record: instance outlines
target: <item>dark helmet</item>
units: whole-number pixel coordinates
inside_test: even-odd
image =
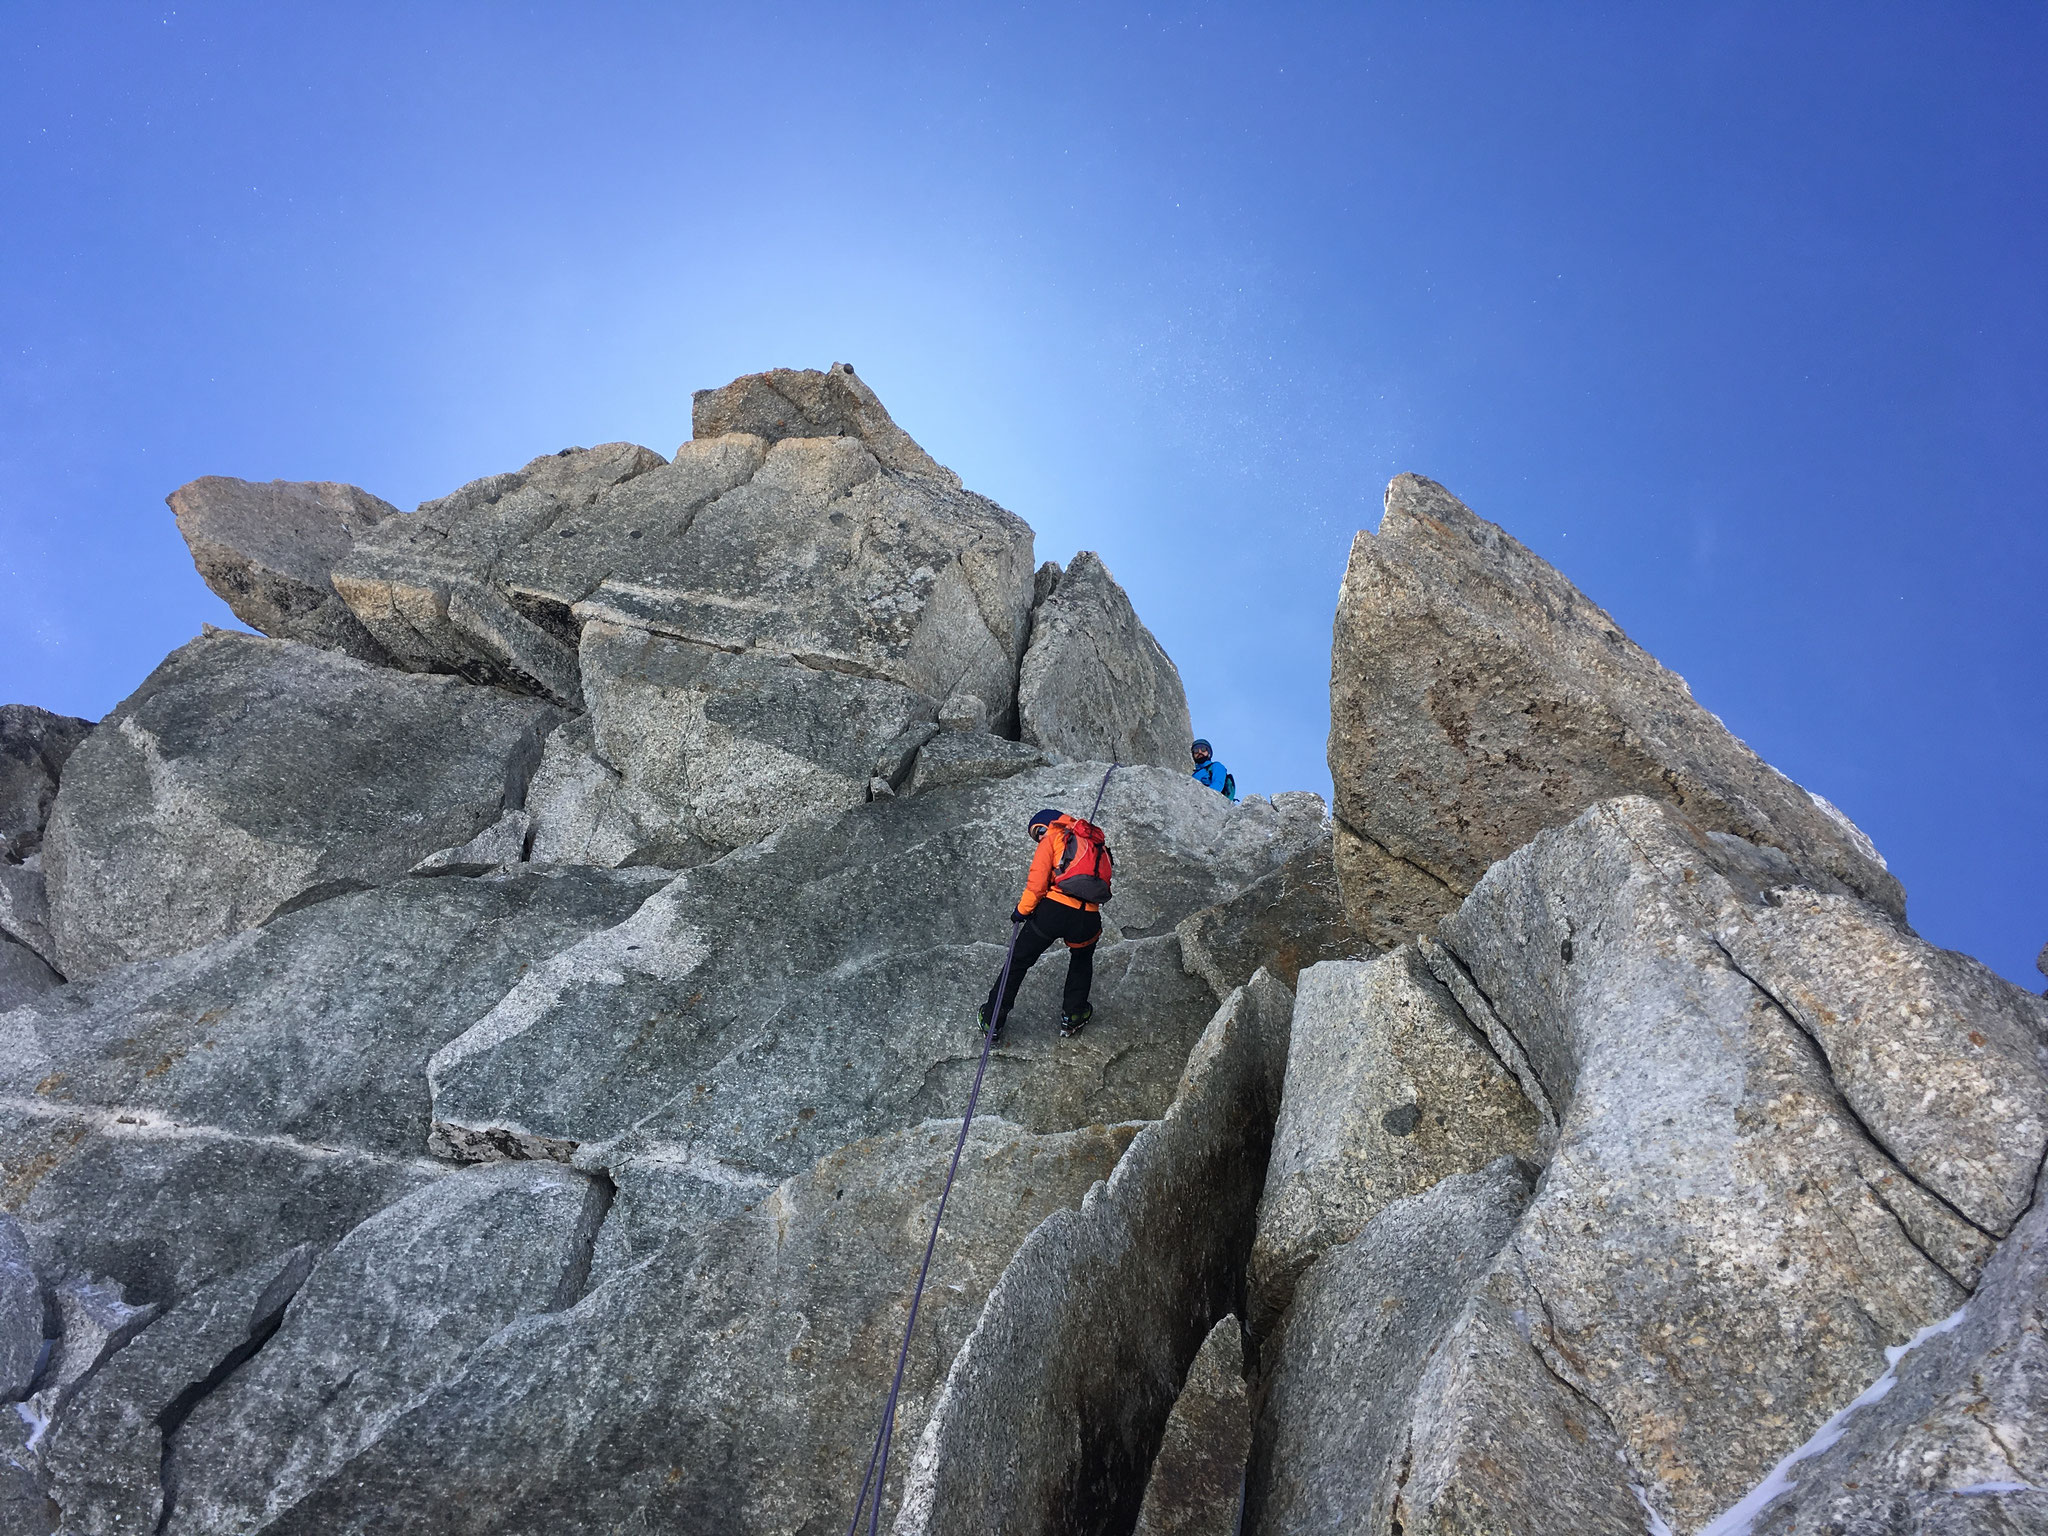
[[[1205,739],[1197,739],[1191,745],[1191,755],[1196,757],[1213,756],[1213,750],[1209,741]]]
[[[1043,808],[1032,815],[1028,826],[1034,836],[1038,836],[1064,813],[1055,808]]]

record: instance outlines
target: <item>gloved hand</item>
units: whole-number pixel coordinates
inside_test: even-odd
[[[1010,916],[1010,920],[1012,924],[1020,924],[1028,920],[1028,915],[1021,910],[1014,910]]]

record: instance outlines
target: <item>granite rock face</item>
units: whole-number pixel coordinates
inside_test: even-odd
[[[2048,1528],[2048,1441],[2039,1422],[2048,1396],[2048,1198],[2037,1200],[1986,1266],[1980,1285],[1965,1309],[1933,1326],[1846,1410],[1742,1503],[1753,1536],[1829,1536],[1838,1532],[2021,1532]]]
[[[777,1180],[809,1165],[831,1148],[962,1104],[980,1051],[974,1012],[1001,967],[1006,925],[1032,851],[1026,824],[1035,808],[1092,799],[1100,774],[1075,765],[942,789],[799,824],[679,876],[618,928],[594,935],[537,966],[494,1008],[431,1062],[437,1146],[455,1155],[492,1155],[495,1143],[564,1149],[628,1184],[628,1167],[730,1169]],[[1117,773],[1100,812],[1124,863],[1096,970],[1095,1021],[1083,1036],[1060,1042],[1054,1030],[1063,958],[1051,954],[1028,977],[1009,1036],[991,1065],[982,1108],[1036,1132],[1160,1115],[1214,1000],[1182,967],[1173,928],[1182,916],[1252,883],[1288,856],[1293,827],[1268,805],[1231,805],[1180,776],[1142,767]]]
[[[596,753],[618,771],[626,804],[646,807],[639,820],[670,829],[666,841],[724,851],[758,840],[790,821],[828,814],[861,803],[891,745],[936,715],[936,701],[893,682],[817,669],[752,654],[736,654],[595,620],[583,630],[580,652]],[[663,862],[696,862],[671,853]]]
[[[1339,602],[1333,648],[1330,762],[1337,793],[1338,865],[1351,909],[1389,947],[1450,911],[1493,862],[1604,798],[1640,793],[1671,801],[1701,826],[1782,850],[1801,872],[1838,883],[1896,917],[1904,913],[1904,893],[1867,840],[1839,812],[1771,769],[1693,700],[1683,681],[1657,664],[1557,571],[1430,480],[1403,474],[1390,483],[1379,533],[1357,535]]]
[[[1603,803],[1495,865],[1444,928],[1444,941],[1524,1049],[1561,1125],[1543,1184],[1488,1281],[1489,1306],[1526,1322],[1526,1334],[1473,1319],[1500,1347],[1481,1346],[1437,1411],[1525,1398],[1526,1382],[1548,1377],[1597,1410],[1626,1458],[1600,1475],[1621,1493],[1631,1484],[1674,1529],[1692,1530],[1742,1493],[1884,1369],[1884,1352],[1957,1309],[1977,1280],[1995,1236],[1960,1212],[1913,1159],[1913,1126],[1942,1120],[1944,1097],[1988,1076],[2023,1098],[2039,1053],[2013,1040],[2009,1010],[2040,1006],[2016,988],[1993,1000],[1951,987],[1907,1054],[1884,1061],[1918,1091],[1878,1096],[1895,1120],[1876,1133],[1855,1105],[1874,1101],[1853,1049],[1824,1050],[1721,938],[1743,915],[1769,928],[1768,912],[1829,949],[1846,917],[1817,922],[1806,908],[1847,894],[1796,886],[1784,855],[1705,830],[1662,803],[1638,797]],[[1546,1485],[1538,1438],[1524,1449],[1476,1440],[1431,1462],[1444,1498],[1499,1510],[1516,1507],[1514,1488]],[[1780,964],[1802,953],[1812,992],[1791,1005],[1834,1013],[1845,1038],[1874,1018],[1860,991],[1884,979],[1893,951],[1867,937],[1820,967],[1804,943],[1781,939]],[[1926,964],[1933,953],[1859,902],[1852,913]]]
[[[1298,1274],[1331,1246],[1351,1241],[1382,1210],[1398,1200],[1422,1194],[1450,1176],[1476,1172],[1504,1156],[1538,1160],[1541,1122],[1518,1083],[1412,945],[1369,962],[1327,961],[1300,973],[1285,1087],[1250,1266],[1250,1320],[1260,1334],[1287,1308]]]
[[[4,935],[0,935],[0,1013],[32,1001],[62,985],[64,980],[36,952]]]
[[[40,1457],[64,1516],[64,1529],[86,1536],[155,1533],[161,1528],[167,1491],[175,1490],[177,1466],[166,1454],[191,1410],[274,1335],[286,1307],[304,1281],[316,1257],[312,1244],[302,1244],[216,1279],[184,1299],[112,1357],[81,1388],[72,1407],[50,1429]]]
[[[1076,556],[1033,612],[1030,646],[1024,655],[1017,696],[1022,739],[1067,758],[1144,764],[1185,771],[1192,734],[1186,696],[1176,667],[1134,612],[1130,600],[1096,554],[1085,551]]]
[[[849,364],[835,363],[826,371],[780,369],[744,376],[721,388],[697,391],[693,397],[693,437],[702,439],[737,433],[752,434],[771,444],[789,438],[849,437],[859,440],[885,469],[902,474],[933,478],[958,486],[959,478],[930,458],[891,418],[877,397]]]
[[[390,516],[358,536],[332,572],[331,583],[355,616],[388,654],[409,670],[456,673],[475,682],[510,686],[573,706],[579,699],[574,640],[554,613],[522,611],[494,576],[498,563],[525,542],[559,536],[558,525],[585,516],[604,493],[664,464],[660,456],[635,444],[615,443],[539,457],[520,470],[475,481],[406,515]]]
[[[176,1495],[167,1532],[261,1529],[330,1481],[425,1396],[458,1374],[475,1353],[522,1318],[562,1310],[580,1299],[586,1282],[591,1241],[604,1212],[604,1188],[589,1177],[552,1164],[498,1164],[441,1179],[365,1221],[318,1261],[284,1313],[282,1327],[254,1358],[196,1406],[176,1435]]]
[[[47,962],[54,961],[57,953],[51,928],[46,879],[41,867],[41,856],[36,854],[25,864],[0,863],[0,940],[10,940]]]
[[[983,732],[945,731],[935,734],[917,751],[906,791],[913,794],[977,780],[1001,778],[1048,765],[1045,753],[1030,744],[1006,740]]]
[[[1236,1536],[1251,1430],[1241,1324],[1234,1315],[1219,1321],[1202,1345],[1168,1417],[1158,1453],[1153,1463],[1133,1536]]]
[[[25,705],[0,705],[0,865],[17,866],[37,855],[64,766],[75,749],[94,730],[91,722]]]
[[[13,1218],[0,1213],[0,1404],[15,1402],[28,1396],[40,1365],[45,1332],[45,1302],[43,1285],[34,1264],[27,1238]]]
[[[1227,902],[1191,915],[1178,926],[1185,965],[1209,984],[1220,999],[1261,967],[1290,987],[1304,968],[1326,960],[1353,958],[1372,954],[1372,947],[1346,914],[1335,871],[1328,826],[1272,873]],[[1320,821],[1323,809],[1320,797],[1308,796]],[[1275,797],[1275,805],[1302,795],[1302,791]]]
[[[1022,520],[945,479],[890,472],[857,437],[790,437],[772,445],[748,480],[705,504],[673,543],[659,572],[601,580],[570,612],[578,625],[599,620],[722,651],[895,684],[941,703],[963,693],[982,699],[989,720],[1002,720],[1013,706],[1032,583],[1032,534]]]
[[[1420,1380],[1530,1198],[1531,1180],[1525,1166],[1504,1157],[1475,1172],[1453,1174],[1420,1193],[1385,1204],[1354,1237],[1323,1252],[1304,1272],[1282,1329],[1262,1347],[1264,1392],[1247,1490],[1245,1532],[1387,1532],[1403,1492],[1411,1427]],[[1404,1510],[1401,1530],[1430,1529],[1418,1524]]]
[[[1106,1184],[1090,1192],[1079,1211],[1057,1213],[1031,1234],[999,1280],[978,1323],[957,1356],[910,1467],[897,1526],[898,1536],[955,1530],[1104,1532],[1130,1528],[1140,1509],[1146,1476],[1187,1372],[1216,1321],[1232,1313],[1281,1086],[1292,997],[1281,984],[1262,974],[1225,1001],[1192,1053],[1175,1100],[1163,1118],[1141,1132]]]
[[[658,886],[634,874],[581,870],[520,872],[484,879],[407,880],[319,904],[188,954],[122,968],[0,1017],[0,1167],[7,1169],[5,1204],[24,1220],[48,1273],[110,1276],[143,1301],[168,1302],[304,1241],[327,1245],[382,1207],[449,1171],[425,1156],[430,1121],[424,1069],[431,1054],[504,996],[534,960],[625,919]]]
[[[215,630],[173,653],[72,756],[50,820],[44,854],[58,969],[74,979],[129,961],[174,953],[262,923],[291,903],[394,879],[437,849],[461,844],[519,804],[555,712],[545,703],[443,677],[414,677],[309,646]]]
[[[211,475],[189,483],[166,497],[202,577],[244,623],[272,638],[302,641],[377,663],[390,658],[334,589],[331,572],[349,553],[356,538],[398,509],[355,486],[333,482],[254,482]]]

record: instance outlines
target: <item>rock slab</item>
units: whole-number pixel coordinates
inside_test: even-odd
[[[1133,1536],[1236,1536],[1251,1432],[1241,1324],[1235,1315],[1222,1319],[1205,1340],[1168,1418],[1158,1455],[1154,1461]]]
[[[1888,1150],[1910,1157],[1911,1137],[1891,1131],[1878,1140],[1853,1107],[1854,1082],[1716,936],[1734,911],[1775,914],[1827,946],[1829,929],[1801,909],[1828,892],[1793,886],[1787,857],[1693,824],[1663,802],[1635,796],[1598,805],[1494,866],[1443,929],[1443,939],[1522,1047],[1561,1125],[1544,1181],[1488,1280],[1489,1313],[1474,1314],[1475,1354],[1439,1411],[1472,1422],[1548,1380],[1560,1413],[1595,1411],[1626,1460],[1600,1474],[1618,1498],[1640,1496],[1675,1529],[1694,1529],[1741,1495],[1883,1370],[1886,1352],[1961,1305],[1991,1249],[1990,1236]],[[1442,1497],[1507,1516],[1531,1490],[1555,1482],[1533,1437],[1526,1451],[1453,1435],[1433,1474]],[[1980,1046],[1964,1032],[1924,1031],[1924,1058],[1897,1061],[1937,1087],[2000,1050],[1989,1026]],[[1882,978],[1871,947],[1814,997],[1815,1005],[1853,1015],[1851,982]],[[1857,903],[1869,923],[1891,924],[1879,909]],[[1938,1094],[1914,1112],[1938,1116]]]
[[[1246,1501],[1245,1531],[1253,1536],[1308,1530],[1379,1535],[1389,1530],[1402,1482],[1420,1379],[1529,1200],[1531,1171],[1507,1157],[1477,1171],[1451,1175],[1430,1189],[1383,1206],[1353,1239],[1328,1249],[1306,1269],[1280,1331],[1262,1347],[1263,1395]]]
[[[262,923],[292,903],[394,879],[436,850],[461,845],[519,804],[555,711],[543,702],[442,677],[411,676],[310,646],[214,630],[174,652],[72,757],[49,824],[45,860],[58,969],[73,979],[131,961],[179,952]]]
[[[1030,645],[1024,656],[1018,687],[1019,721],[1023,740],[1068,758],[1186,770],[1192,733],[1187,701],[1177,668],[1136,614],[1127,595],[1094,552],[1079,552],[1033,613]]]
[[[1338,862],[1352,912],[1388,948],[1451,910],[1492,863],[1604,798],[1641,793],[1674,802],[1703,827],[1783,850],[1796,868],[1837,882],[1896,917],[1904,913],[1904,893],[1869,843],[1838,811],[1770,768],[1694,701],[1682,679],[1661,667],[1556,570],[1434,482],[1404,474],[1390,483],[1379,533],[1357,535],[1341,592],[1333,640],[1330,757],[1340,824]]]
[[[202,578],[242,621],[271,638],[302,641],[373,662],[389,662],[387,654],[336,591],[331,579],[334,568],[348,556],[356,538],[398,509],[355,486],[333,482],[254,482],[211,475],[186,484],[167,498]]]
[[[1327,961],[1300,973],[1284,1092],[1250,1266],[1250,1314],[1255,1334],[1262,1335],[1288,1306],[1297,1275],[1331,1246],[1350,1241],[1392,1202],[1421,1194],[1449,1176],[1476,1172],[1503,1157],[1540,1160],[1539,1117],[1517,1082],[1412,945],[1369,962]]]

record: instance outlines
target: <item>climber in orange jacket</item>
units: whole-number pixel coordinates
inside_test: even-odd
[[[1065,941],[1070,955],[1063,992],[1061,1036],[1075,1035],[1093,1016],[1090,1003],[1095,947],[1103,929],[1098,904],[1081,901],[1052,886],[1052,873],[1061,863],[1076,819],[1051,807],[1036,812],[1029,821],[1030,833],[1038,846],[1011,922],[1022,925],[1016,939],[1007,988],[1003,992],[995,1037],[1000,1040],[1027,970],[1054,942]],[[983,1030],[998,1005],[997,988],[1002,986],[1001,972],[978,1016]]]

